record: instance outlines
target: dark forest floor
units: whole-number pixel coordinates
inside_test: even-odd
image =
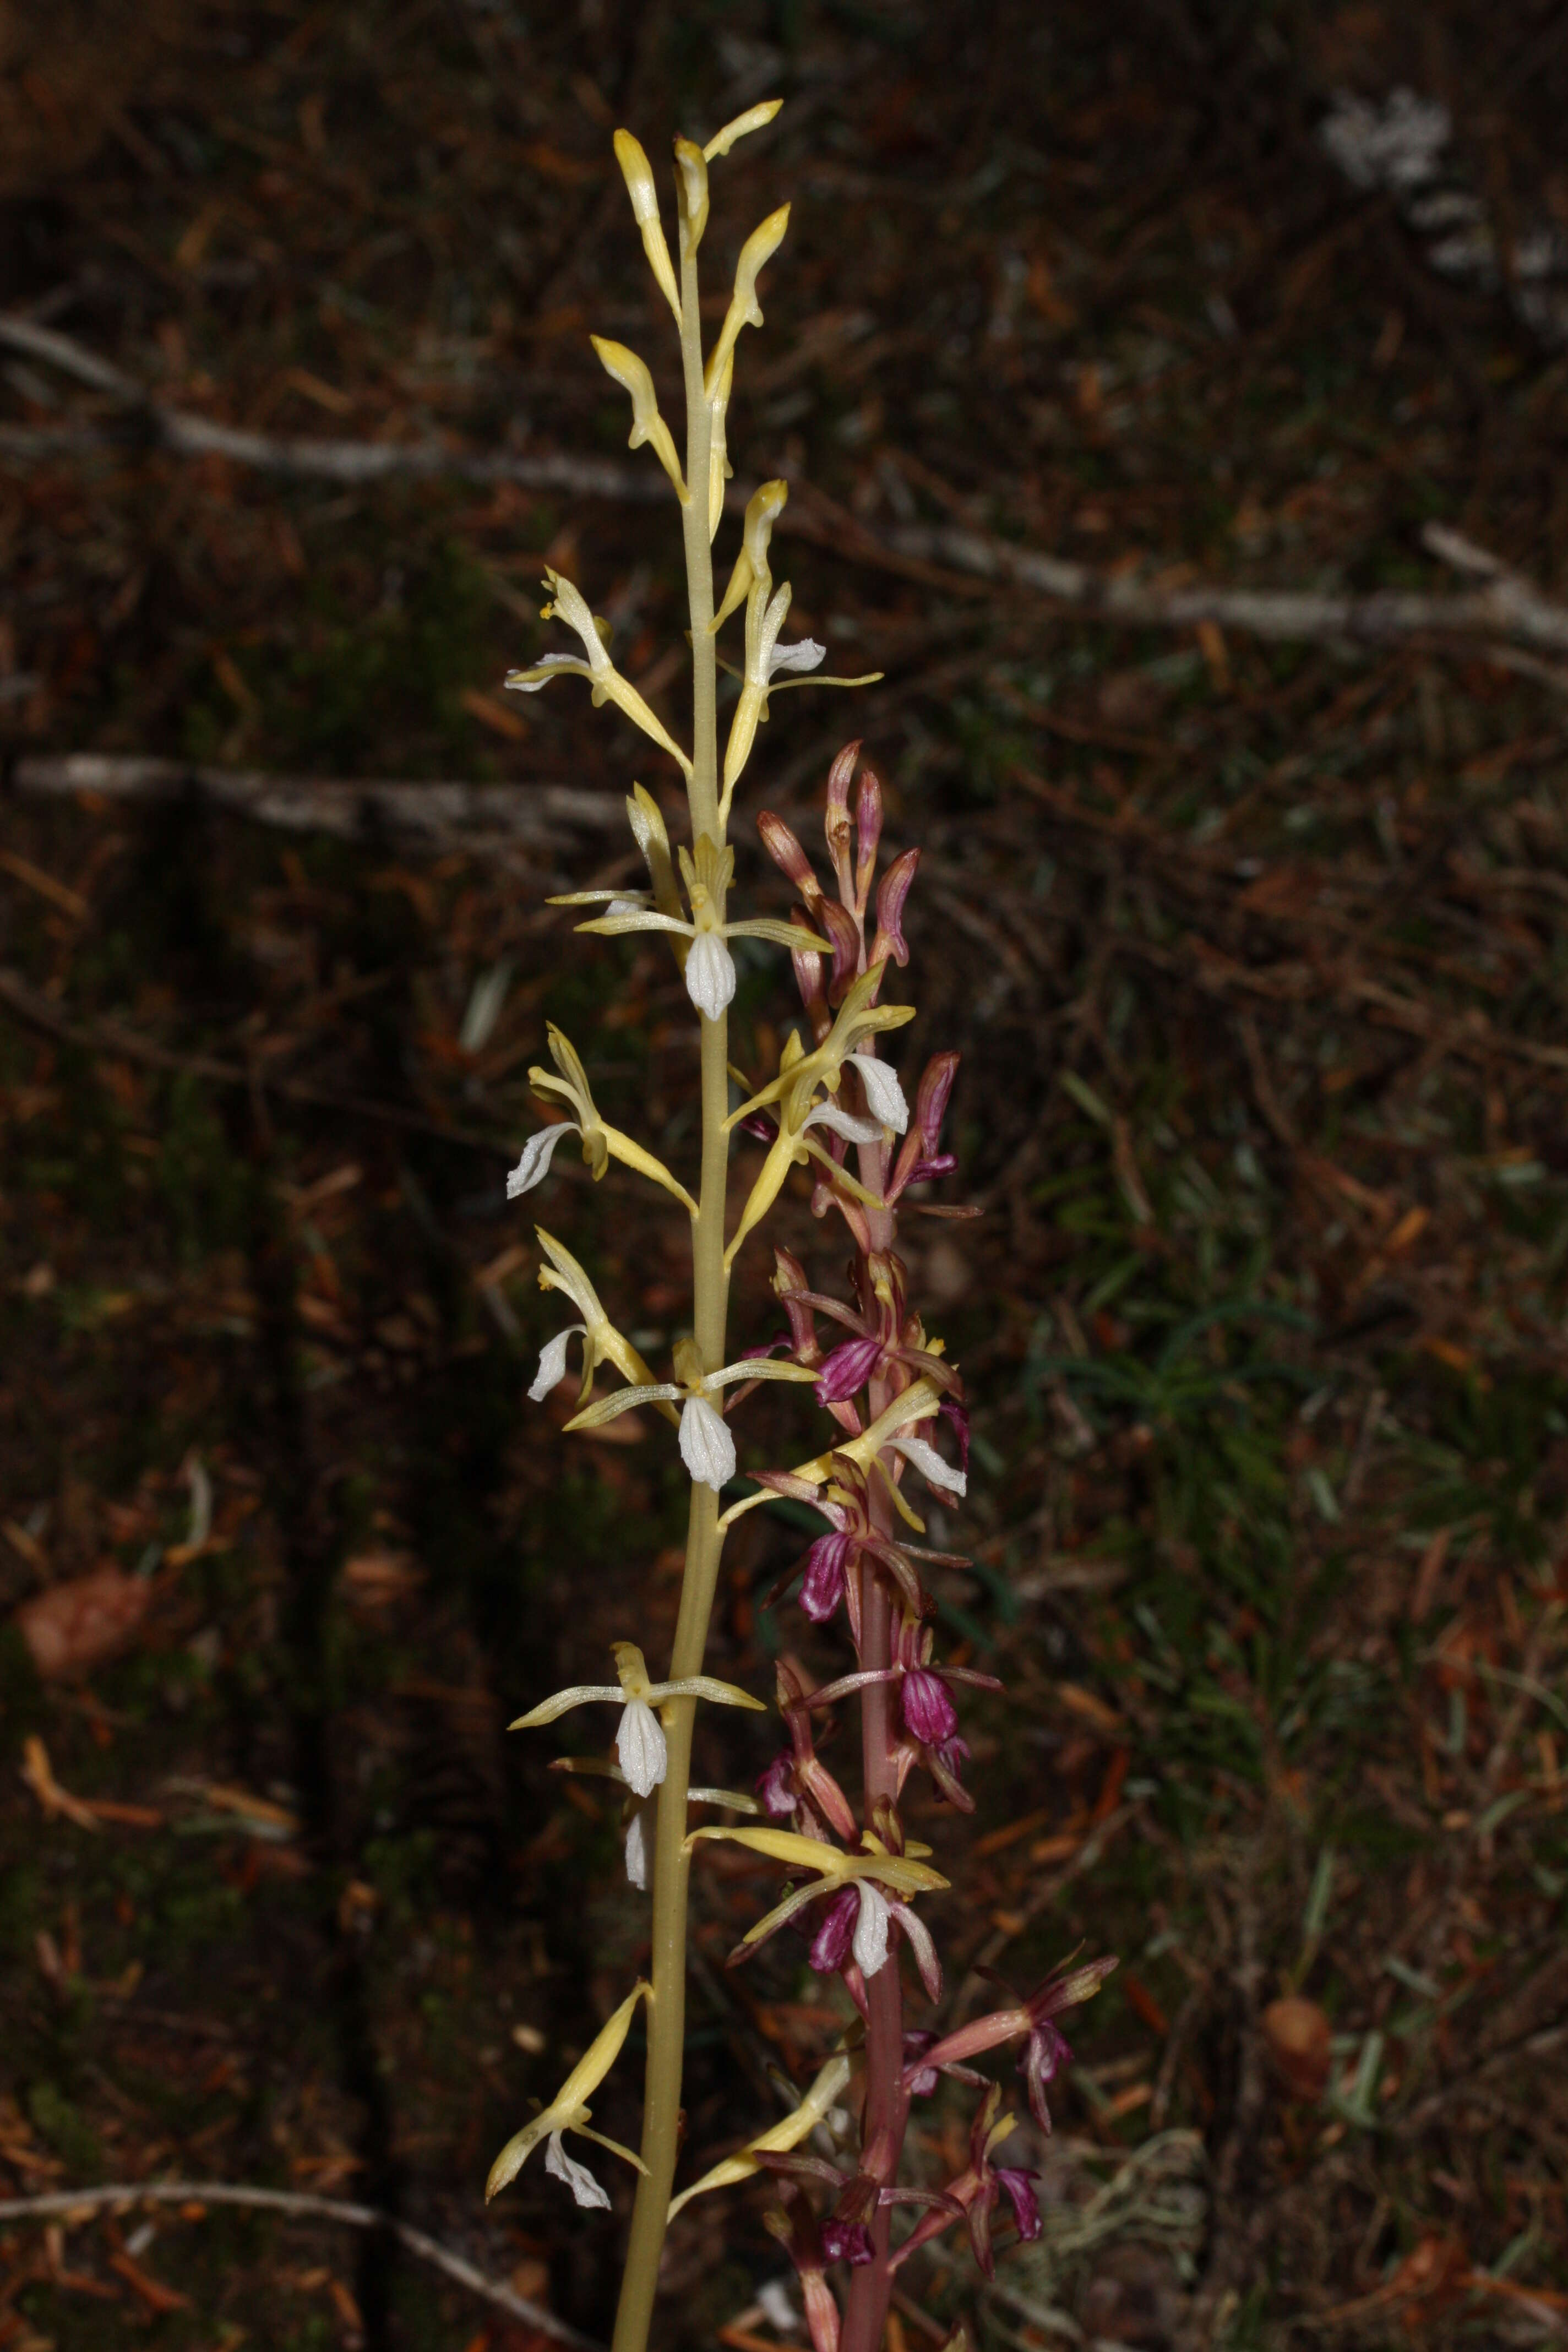
[[[889,782],[893,845],[925,848],[909,981],[921,1005],[909,1060],[952,1044],[963,1056],[952,1197],[979,1199],[977,1223],[932,1226],[914,1254],[976,1402],[976,1469],[945,1538],[976,1558],[943,1587],[945,1635],[1007,1680],[977,1714],[979,1837],[934,1808],[921,1821],[954,1888],[934,1910],[951,1982],[984,1961],[1027,1982],[1085,1937],[1123,1966],[1079,2025],[1045,2168],[1043,2245],[1004,2259],[997,2289],[934,2259],[914,2277],[895,2352],[968,2318],[980,2344],[1256,2347],[1549,2342],[1568,2326],[1568,706],[1563,677],[1442,645],[1348,650],[1112,630],[1018,594],[826,544],[779,541],[797,592],[791,626],[881,669],[855,701],[779,703],[748,788],[808,824],[828,757],[858,731]],[[11,792],[0,855],[0,1606],[113,1564],[141,1579],[122,1653],[82,1681],[37,1675],[14,1621],[0,1633],[0,2196],[150,2176],[249,2182],[363,2199],[426,2230],[595,2336],[613,2310],[615,2230],[531,2169],[487,2215],[489,2161],[620,1994],[642,1912],[621,1884],[611,1814],[501,1727],[554,1685],[597,1671],[632,1591],[656,1656],[668,1636],[685,1517],[673,1458],[622,1425],[561,1442],[523,1392],[552,1328],[536,1288],[531,1220],[502,1196],[547,1016],[592,1037],[608,1116],[689,1155],[695,1060],[684,998],[667,961],[574,938],[540,899],[629,871],[617,835],[563,828],[557,847],[500,858],[252,827],[196,802],[47,804]],[[621,395],[597,373],[590,327],[662,352],[608,131],[626,120],[655,152],[763,95],[790,100],[777,131],[726,166],[712,242],[795,199],[731,411],[731,449],[750,478],[798,469],[820,516],[958,519],[1153,573],[1357,588],[1443,584],[1421,524],[1443,520],[1568,593],[1568,361],[1534,339],[1502,289],[1450,279],[1386,198],[1336,174],[1315,127],[1334,89],[1411,84],[1454,114],[1452,156],[1516,238],[1539,215],[1568,232],[1563,12],[781,0],[574,11],[415,1],[151,11],[95,77],[106,128],[63,163],[47,66],[3,85],[51,128],[0,194],[0,293],[154,384],[161,395],[237,425],[617,455]],[[521,706],[498,690],[547,641],[533,615],[542,553],[616,621],[619,657],[678,725],[679,545],[663,510],[438,483],[344,493],[128,446],[55,460],[0,457],[0,750],[154,753],[283,773],[626,787],[632,739],[566,686]],[[0,2227],[0,2346],[512,2349],[545,2341],[378,2239],[212,2211]],[[806,2076],[840,2024],[821,1981],[780,1945],[742,1979],[719,1967],[759,1883],[699,1873],[688,2161],[772,2119],[766,2066]],[[592,1190],[563,1154],[542,1211],[657,1351],[679,1326],[679,1236],[616,1178]],[[672,2238],[664,2341],[758,2341],[756,2290],[778,2274],[759,2192],[694,2206]],[[762,1605],[799,1535],[751,1517],[730,1554],[713,1670],[764,1688],[781,1644],[816,1655],[790,1609]],[[1333,2043],[1321,2095],[1281,2072],[1263,2016],[1295,1993],[1316,2004]],[[93,409],[47,371],[6,362],[5,421],[41,428]],[[790,1010],[776,965],[747,967],[736,1056],[749,1068]],[[712,1777],[743,1785],[771,1751],[767,1727],[705,1732]],[[795,1410],[765,1391],[749,1410],[754,1465],[786,1458]],[[771,1330],[760,1253],[742,1262],[735,1328]],[[784,901],[740,824],[742,887]],[[809,1259],[823,1237],[795,1200],[784,1230]],[[624,2086],[605,2098],[605,2129],[636,2137]]]

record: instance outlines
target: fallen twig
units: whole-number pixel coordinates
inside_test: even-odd
[[[489,785],[453,782],[351,781],[285,777],[191,764],[160,758],[79,753],[23,758],[11,772],[12,790],[48,798],[87,792],[121,801],[166,801],[189,793],[281,830],[325,832],[343,838],[362,838],[382,828],[416,836],[440,847],[531,845],[553,848],[584,833],[620,833],[625,817],[619,796],[563,785],[526,783]]]
[[[1205,624],[1278,641],[1514,643],[1543,655],[1568,656],[1568,613],[1496,557],[1440,525],[1428,525],[1423,541],[1430,552],[1479,584],[1467,593],[1447,595],[1390,590],[1362,596],[1337,593],[1193,585],[1169,587],[1050,555],[950,523],[903,523],[878,532],[857,520],[837,517],[828,533],[818,501],[804,497],[779,517],[778,528],[830,542],[848,559],[934,578],[936,570],[1037,593],[1061,609],[1118,625],[1185,630]],[[666,493],[657,469],[562,455],[468,452],[437,442],[412,444],[269,436],[216,424],[157,401],[148,389],[74,340],[26,319],[0,314],[0,344],[52,366],[121,404],[122,424],[0,427],[0,455],[21,460],[85,454],[133,440],[186,457],[217,456],[276,477],[363,486],[392,478],[447,477],[647,504]],[[727,509],[742,511],[751,486],[734,483],[725,497]],[[1564,684],[1558,671],[1547,670],[1549,683]]]
[[[426,2262],[517,2320],[580,2352],[602,2352],[595,2342],[503,2283],[489,2277],[468,2261],[419,2230],[375,2208],[312,2195],[210,2181],[124,2183],[55,2191],[0,2201],[0,2222],[66,2217],[138,2203],[224,2205],[271,2211],[300,2219],[318,2220],[353,2228],[388,2231],[415,2257]]]

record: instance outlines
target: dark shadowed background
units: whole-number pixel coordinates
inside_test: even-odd
[[[588,330],[647,352],[674,406],[668,320],[643,270],[609,135],[620,121],[656,158],[764,95],[790,102],[717,173],[710,287],[781,194],[795,199],[741,353],[730,446],[742,486],[786,472],[796,486],[774,565],[858,697],[797,695],[774,707],[736,827],[742,890],[782,912],[749,820],[763,804],[809,828],[828,758],[862,734],[887,785],[893,847],[923,847],[901,1060],[963,1051],[945,1192],[970,1224],[915,1221],[918,1286],[976,1400],[974,1463],[942,1610],[952,1653],[1003,1675],[970,1717],[980,1812],[910,1809],[955,1883],[933,1906],[953,2001],[1033,1979],[1085,1937],[1123,1966],[1077,2028],[1041,2168],[1047,2229],[989,2291],[956,2248],[904,2273],[891,2346],[1526,2346],[1568,2320],[1564,1515],[1568,1511],[1568,625],[1260,632],[1244,600],[1198,627],[1159,601],[1211,585],[1358,596],[1464,593],[1480,559],[1439,560],[1444,525],[1552,597],[1568,576],[1568,11],[1527,1],[1318,7],[1224,0],[0,0],[0,2200],[142,2179],[229,2182],[362,2201],[601,2337],[612,2312],[620,2216],[580,2215],[536,2166],[487,2215],[488,2162],[625,1986],[643,1933],[611,1811],[546,1769],[555,1733],[507,1738],[509,1718],[635,1630],[656,1659],[668,1641],[685,1523],[671,1450],[623,1423],[563,1442],[565,1405],[530,1406],[538,1211],[661,1361],[687,1296],[684,1238],[642,1192],[560,1157],[549,1186],[508,1210],[503,1173],[535,1118],[525,1078],[548,1016],[577,1037],[606,1110],[680,1165],[694,1136],[694,1029],[661,953],[574,939],[549,891],[632,874],[620,796],[676,778],[574,682],[522,702],[500,689],[553,634],[537,619],[541,560],[569,572],[614,625],[619,662],[678,732],[683,641],[679,541]],[[520,2352],[552,2341],[386,2230],[318,2217],[126,2206],[0,2220],[0,2347]],[[840,2024],[826,1985],[785,1940],[725,1971],[767,1884],[747,1869],[697,1871],[689,2166],[777,2113],[770,2066],[806,2080]],[[784,2342],[757,2186],[693,2206],[670,2241],[662,2342]],[[710,1663],[764,1691],[782,1645],[826,1673],[838,1654],[767,1598],[805,1538],[766,1513],[732,1544]],[[772,951],[745,965],[737,1059],[767,1068],[789,1013],[787,973]],[[703,1729],[705,1777],[746,1784],[771,1733],[730,1717]],[[765,1391],[746,1409],[744,1459],[795,1458],[801,1409]],[[760,1249],[742,1260],[734,1321],[742,1344],[773,1329]],[[1009,550],[1087,566],[1083,593],[1004,578]],[[968,2110],[922,2109],[910,2158],[934,2168]],[[1089,609],[1107,582],[1148,592],[1137,625]],[[636,2062],[595,2119],[636,2137]],[[803,1196],[780,1232],[836,1271]]]

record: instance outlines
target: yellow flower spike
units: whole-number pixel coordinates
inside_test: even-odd
[[[755,105],[727,123],[707,143],[702,152],[706,160],[710,163],[727,154],[739,140],[771,122],[782,109],[783,100],[772,100]]]
[[[605,372],[627,392],[633,405],[633,425],[627,446],[633,449],[648,443],[653,448],[684,506],[689,496],[672,436],[658,410],[655,390],[649,370],[640,357],[626,346],[598,336],[590,336],[591,342]]]
[[[763,482],[748,502],[744,516],[742,544],[724,594],[709,630],[713,635],[747,597],[755,583],[763,585],[764,597],[771,589],[769,550],[773,527],[787,501],[790,487],[783,478]]]
[[[748,2143],[745,2147],[715,2167],[672,2200],[668,2213],[670,2221],[692,2198],[749,2179],[761,2168],[760,2157],[766,2153],[785,2153],[800,2144],[826,2116],[849,2082],[853,2063],[847,2054],[830,2056],[797,2108]]]
[[[706,365],[704,385],[710,399],[745,325],[761,326],[763,315],[756,293],[757,276],[777,249],[787,231],[791,207],[787,203],[767,216],[745,241],[739,257],[732,297],[721,333]]]
[[[711,543],[722,517],[725,483],[734,473],[727,452],[726,422],[733,379],[733,357],[731,353],[710,403],[710,428],[709,478],[709,537]]]
[[[652,1986],[640,1979],[571,2071],[553,2101],[507,2142],[490,2168],[485,2192],[487,2202],[513,2179],[535,2147],[548,2139],[546,2168],[568,2184],[579,2206],[608,2208],[609,2199],[594,2177],[564,2153],[561,2137],[565,2130],[577,2132],[615,2151],[640,2171],[647,2170],[638,2156],[586,2127],[592,2112],[587,2103],[607,2074],[625,2043],[638,2000],[652,2000]]]
[[[683,263],[695,255],[707,224],[710,205],[707,164],[704,151],[679,135],[674,140],[674,155],[678,172],[678,202],[679,223],[679,248]]]
[[[660,221],[657,190],[647,153],[632,133],[618,128],[614,138],[615,153],[625,180],[648,264],[672,310],[678,328],[682,325],[682,310],[675,273]]]

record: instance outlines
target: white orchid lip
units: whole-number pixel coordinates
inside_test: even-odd
[[[610,2210],[610,2199],[601,2184],[588,2169],[565,2152],[560,2130],[548,2135],[544,2165],[545,2171],[566,2184],[579,2208]]]
[[[688,951],[685,974],[687,992],[693,1004],[710,1022],[720,1019],[736,992],[737,978],[734,962],[720,932],[699,930]]]
[[[865,1979],[876,1975],[888,1960],[890,1916],[888,1900],[869,1880],[862,1878],[857,1886],[858,1905],[857,1921],[852,1941],[852,1954]]]
[[[555,1150],[568,1135],[580,1134],[581,1130],[576,1122],[565,1121],[540,1129],[524,1143],[519,1161],[507,1176],[506,1193],[508,1200],[515,1199],[541,1182],[548,1171]]]
[[[963,1472],[949,1465],[929,1442],[918,1437],[897,1435],[889,1440],[892,1450],[908,1459],[917,1467],[932,1486],[960,1497],[966,1494],[966,1476]]]
[[[852,1051],[845,1059],[861,1076],[868,1108],[872,1116],[900,1135],[907,1131],[909,1118],[908,1105],[895,1071],[878,1056]]]
[[[538,1372],[527,1393],[531,1402],[540,1402],[566,1377],[569,1339],[574,1336],[587,1337],[587,1325],[578,1323],[571,1325],[547,1341],[540,1355]]]
[[[630,1698],[624,1708],[616,1736],[616,1753],[625,1780],[638,1797],[646,1798],[664,1780],[668,1761],[668,1748],[663,1729],[646,1698]]]
[[[702,1395],[688,1397],[682,1412],[678,1440],[684,1464],[694,1481],[710,1486],[716,1494],[736,1475],[737,1457],[733,1438],[720,1412]]]

